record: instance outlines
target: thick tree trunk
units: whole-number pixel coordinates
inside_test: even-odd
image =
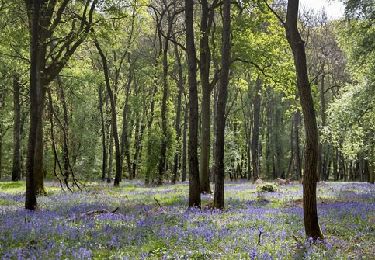
[[[107,162],[107,153],[106,134],[105,121],[104,117],[103,106],[103,87],[100,83],[98,91],[99,97],[99,108],[101,121],[101,125],[102,145],[102,172],[101,177],[102,181],[105,181],[106,176]]]
[[[14,75],[13,82],[13,96],[14,114],[13,137],[13,154],[12,177],[12,181],[19,181],[21,178],[21,162],[20,153],[21,137],[20,133],[21,119],[20,95],[20,88],[19,79],[18,75]]]
[[[200,26],[200,32],[201,36],[200,41],[200,79],[202,87],[202,94],[201,127],[201,140],[200,163],[200,188],[202,193],[210,193],[209,169],[210,153],[210,138],[211,140],[210,131],[210,123],[211,107],[210,103],[211,99],[211,88],[209,80],[210,69],[211,55],[209,45],[210,24],[209,23],[209,8],[207,0],[202,0],[201,3],[202,10]]]
[[[26,170],[26,195],[25,208],[31,210],[35,210],[37,206],[36,195],[36,170],[35,164],[39,163],[36,157],[38,124],[41,120],[42,116],[42,88],[40,74],[41,69],[40,67],[41,59],[39,51],[40,41],[40,22],[41,0],[36,0],[32,2],[31,10],[27,10],[30,12],[31,27],[30,56],[31,61],[30,66],[30,125],[28,147]]]
[[[318,178],[317,162],[319,158],[319,151],[318,147],[319,143],[318,136],[318,131],[311,89],[308,78],[307,69],[305,49],[304,42],[301,37],[297,27],[299,0],[289,0],[287,8],[287,17],[285,26],[287,39],[292,50],[293,54],[297,77],[297,86],[300,98],[300,101],[304,118],[304,122],[306,137],[304,172],[303,191],[304,213],[304,223],[306,235],[315,239],[323,237],[318,223],[318,219],[316,195],[316,189]]]
[[[112,124],[112,129],[113,137],[115,145],[115,158],[116,170],[115,177],[114,186],[119,186],[120,183],[122,178],[121,156],[120,145],[117,127],[117,117],[115,99],[114,94],[111,88],[110,83],[109,74],[109,70],[106,57],[100,46],[98,41],[96,39],[95,41],[95,45],[98,51],[101,58],[105,80],[106,88],[110,103],[111,108]]]
[[[185,0],[186,29],[186,45],[188,65],[189,98],[189,173],[189,207],[201,207],[200,188],[200,183],[198,159],[198,119],[198,97],[196,71],[197,64],[195,43],[194,42],[194,27],[193,23],[194,13],[194,0]]]
[[[223,25],[222,40],[223,44],[222,51],[222,68],[220,78],[220,85],[218,91],[217,110],[216,133],[215,131],[216,139],[215,146],[214,171],[216,175],[214,201],[214,207],[220,209],[224,208],[224,160],[225,115],[227,98],[229,78],[231,43],[231,17],[230,13],[231,5],[231,0],[223,0]]]
[[[253,110],[253,124],[252,141],[251,148],[252,160],[253,180],[254,182],[259,178],[260,174],[260,157],[259,146],[260,124],[261,102],[261,96],[262,83],[258,76],[258,78],[255,84],[254,94],[253,105],[254,109]]]

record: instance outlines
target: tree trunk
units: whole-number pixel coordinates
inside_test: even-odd
[[[188,109],[186,105],[184,116],[184,126],[183,131],[182,150],[182,172],[181,181],[184,182],[186,181],[187,171],[187,162],[186,164],[187,158],[187,138],[188,120]],[[187,104],[187,103],[185,100],[185,104]],[[185,99],[186,101],[186,96]]]
[[[3,135],[1,127],[0,128],[0,179],[2,178],[3,172],[3,164],[2,166],[3,162]]]
[[[102,181],[105,181],[106,176],[107,162],[107,153],[106,136],[106,132],[104,115],[103,108],[103,87],[100,83],[98,91],[99,95],[99,107],[101,122],[102,145],[102,172],[101,177]]]
[[[21,136],[20,133],[21,119],[20,96],[20,88],[19,79],[18,75],[14,75],[13,82],[13,96],[14,112],[13,145],[13,154],[12,177],[12,181],[19,181],[21,178],[21,167],[20,162],[21,164],[20,155]]]
[[[260,124],[261,103],[262,87],[262,83],[258,76],[255,85],[253,104],[254,107],[253,112],[253,125],[252,142],[251,147],[252,161],[253,179],[254,183],[259,177],[260,173],[260,159],[259,146]]]
[[[106,88],[110,103],[111,108],[112,124],[112,129],[113,137],[115,145],[115,154],[116,170],[115,177],[114,186],[119,186],[120,183],[122,178],[121,156],[120,145],[117,127],[117,117],[115,100],[113,91],[112,90],[110,84],[109,74],[109,70],[106,57],[100,46],[98,41],[95,38],[95,45],[98,51],[101,58],[105,80]]]
[[[211,107],[210,103],[211,99],[211,88],[209,80],[210,69],[211,55],[209,45],[210,24],[209,23],[209,8],[207,0],[202,0],[201,3],[202,10],[200,26],[200,35],[201,33],[200,42],[200,79],[202,87],[202,91],[201,130],[201,141],[200,164],[200,188],[202,193],[210,193],[209,169],[210,153],[210,123]]]
[[[230,16],[231,0],[223,0],[223,24],[222,41],[223,45],[222,50],[222,66],[220,78],[220,85],[218,90],[217,111],[216,131],[215,133],[216,137],[215,148],[214,169],[216,176],[215,184],[214,205],[215,208],[222,209],[224,208],[224,152],[225,116],[227,97],[229,78],[231,43],[231,14]]]
[[[56,178],[60,181],[60,185],[61,185],[61,181],[59,175],[58,175],[56,170],[58,166],[59,172],[61,175],[62,173],[62,168],[58,157],[58,153],[57,151],[55,138],[54,123],[54,116],[55,114],[53,106],[52,99],[51,90],[49,89],[47,90],[48,102],[49,115],[50,127],[50,138],[52,149],[54,156],[54,164],[53,171]]]
[[[42,87],[40,77],[41,68],[40,67],[41,59],[39,50],[40,42],[40,21],[41,1],[36,0],[32,2],[31,10],[27,10],[30,12],[31,27],[30,56],[31,61],[30,64],[30,125],[28,147],[26,170],[26,195],[25,208],[29,210],[35,210],[37,206],[36,195],[36,169],[35,164],[42,163],[37,161],[36,153],[37,145],[38,122],[40,122],[42,117]]]
[[[197,151],[198,147],[198,98],[196,71],[197,64],[195,43],[194,42],[194,25],[193,21],[194,15],[194,0],[185,0],[186,29],[186,46],[188,65],[189,98],[189,173],[189,207],[201,207],[200,188],[200,181],[199,172],[198,155]]]
[[[282,126],[283,124],[281,107],[279,106],[275,106],[274,123],[274,127],[273,131],[274,135],[274,147],[275,149],[274,153],[275,165],[275,173],[274,173],[276,178],[285,178],[284,173],[283,175],[282,160],[282,153],[283,155],[282,148],[282,141],[281,137],[282,131]],[[281,102],[281,100],[280,96],[277,96],[279,102]]]
[[[126,161],[127,171],[129,175],[129,178],[132,179],[131,168],[130,149],[129,151],[130,146],[129,141],[130,138],[128,129],[129,127],[128,121],[129,119],[129,99],[131,92],[132,73],[130,71],[128,78],[127,85],[126,83],[126,88],[125,99],[122,114],[122,129],[120,147],[121,145],[121,169],[123,169],[123,163],[126,156]]]
[[[69,148],[69,120],[68,109],[65,97],[65,95],[60,76],[57,76],[57,81],[59,89],[60,97],[61,102],[63,110],[63,122],[62,126],[63,136],[63,169],[64,181],[65,185],[69,188],[69,178],[71,177],[73,181],[73,186],[77,185],[73,170],[70,163]]]
[[[176,114],[175,124],[176,138],[176,147],[177,145],[176,151],[174,157],[174,163],[172,175],[172,183],[175,183],[177,179],[178,172],[179,160],[181,153],[181,147],[180,143],[181,133],[181,120],[182,100],[182,96],[184,91],[183,74],[183,70],[177,44],[176,43],[174,47],[175,49],[175,55],[177,63],[178,69],[178,83],[177,81],[178,88],[178,92]]]
[[[285,26],[286,30],[286,36],[293,53],[294,61],[297,77],[297,86],[300,98],[300,101],[304,118],[304,122],[306,137],[306,143],[304,161],[305,159],[304,168],[303,195],[304,213],[304,223],[306,235],[315,239],[323,237],[318,222],[316,194],[316,188],[318,179],[317,162],[319,158],[319,152],[318,147],[319,143],[318,136],[318,131],[311,89],[308,78],[306,58],[304,42],[301,37],[297,27],[299,0],[289,0],[287,8],[287,17]]]
[[[300,119],[301,115],[299,110],[298,110],[294,113],[293,118],[293,142],[294,162],[295,178],[297,179],[301,179],[302,175],[301,164],[300,142],[299,129],[300,123]]]

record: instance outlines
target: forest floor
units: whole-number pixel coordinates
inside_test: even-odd
[[[48,196],[38,197],[39,209],[34,213],[23,209],[25,183],[0,182],[0,259],[186,259],[375,259],[375,186],[367,183],[318,183],[319,214],[321,227],[325,237],[325,241],[313,243],[304,239],[302,197],[302,184],[291,184],[277,187],[276,192],[258,192],[256,186],[248,183],[229,183],[225,185],[226,209],[222,211],[211,210],[212,195],[202,195],[203,209],[187,210],[188,185],[186,183],[149,188],[138,183],[125,181],[119,189],[103,183],[88,183],[82,192],[62,192],[57,183],[47,183]]]

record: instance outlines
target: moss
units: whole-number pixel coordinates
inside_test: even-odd
[[[274,185],[270,184],[262,184],[264,185],[257,186],[257,191],[262,192],[274,192],[276,191],[276,187]]]

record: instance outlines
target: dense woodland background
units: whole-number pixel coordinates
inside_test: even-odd
[[[193,24],[188,24],[185,3],[181,1],[96,1],[51,1],[41,1],[39,41],[40,81],[43,96],[37,103],[43,117],[35,117],[38,135],[35,172],[37,189],[43,193],[43,179],[59,180],[62,188],[77,189],[84,180],[104,180],[118,184],[123,179],[142,179],[147,185],[188,180],[190,166],[199,167],[200,187],[201,192],[211,192],[210,183],[216,179],[213,170],[217,127],[225,127],[223,171],[227,180],[287,179],[299,180],[303,177],[305,134],[293,56],[285,31],[286,3],[267,1],[236,1],[231,3],[231,14],[225,13],[227,1],[203,1],[192,3]],[[298,28],[304,43],[307,59],[307,68],[319,133],[319,149],[318,172],[320,181],[374,181],[375,153],[374,149],[375,121],[374,97],[375,93],[375,6],[372,0],[344,0],[346,8],[345,19],[329,21],[324,12],[303,11],[298,15]],[[17,181],[25,177],[29,130],[34,117],[30,113],[30,37],[34,14],[31,1],[0,1],[0,179]],[[197,145],[198,160],[189,166],[189,149],[193,145]],[[197,93],[191,92],[191,83],[188,79],[188,71],[196,73]],[[196,51],[196,72],[187,56],[188,51]],[[229,68],[227,98],[220,90]],[[198,123],[189,132],[189,107]],[[197,144],[191,143],[192,130],[198,134]],[[226,108],[222,109],[222,100],[227,100]],[[190,30],[194,38],[186,37]],[[194,39],[196,50],[191,49]]]
[[[128,178],[144,178],[146,182],[159,183],[159,161],[163,160],[162,181],[186,180],[186,143],[188,110],[187,75],[185,48],[183,3],[176,1],[123,1],[119,3],[107,1],[99,6],[93,17],[93,28],[56,78],[49,82],[46,97],[44,119],[44,170],[47,178],[63,177],[64,148],[69,151],[69,168],[80,178],[112,178],[114,174],[114,134],[119,139],[124,175]],[[278,178],[300,179],[301,175],[304,139],[292,57],[282,29],[277,19],[263,3],[252,1],[234,4],[232,12],[232,60],[226,117],[227,121],[225,136],[225,164],[227,176],[232,179],[247,178],[258,174],[263,179]],[[362,6],[347,6],[349,20],[329,21],[324,13],[304,12],[300,17],[300,27],[305,40],[309,71],[319,126],[321,155],[320,176],[321,180],[370,180],[370,168],[374,161],[373,66],[373,15],[370,0],[367,9]],[[29,55],[27,16],[24,3],[20,1],[3,1],[1,7],[1,82],[0,173],[2,178],[9,178],[12,172],[13,162],[19,160],[20,171],[14,173],[23,176],[29,119],[28,81]],[[210,6],[208,17],[207,42],[199,41],[199,19],[203,11],[196,7],[196,38],[201,65],[204,59],[208,59],[206,71],[200,66],[199,88],[199,131],[200,155],[211,158],[214,128],[217,75],[220,70],[221,29],[220,4],[216,7]],[[75,32],[82,5],[78,2],[69,4],[47,45],[47,62],[52,63],[61,57],[63,49]],[[111,110],[106,80],[114,95],[118,133],[113,133]],[[252,157],[259,162],[259,169],[252,169]],[[165,146],[165,158],[161,158],[161,146]]]

